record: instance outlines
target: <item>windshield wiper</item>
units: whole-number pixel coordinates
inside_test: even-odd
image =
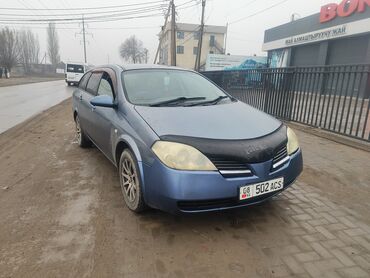
[[[207,99],[204,97],[194,97],[190,98],[186,97],[179,97],[177,98],[168,100],[156,103],[149,105],[152,107],[157,107],[169,105],[174,105],[182,103],[189,101],[194,101]]]
[[[217,104],[224,99],[229,98],[231,97],[224,95],[226,96],[220,96],[213,100],[201,102],[195,103],[187,106],[194,106],[211,105],[215,105]]]

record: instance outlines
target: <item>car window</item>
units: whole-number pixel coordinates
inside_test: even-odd
[[[92,74],[88,82],[86,89],[86,91],[93,95],[97,95],[97,92],[101,77],[102,77],[102,73],[92,73]]]
[[[100,82],[98,90],[98,95],[107,95],[112,97],[113,98],[114,98],[113,85],[111,78],[110,78],[109,74],[105,73],[104,73]]]
[[[127,71],[123,73],[123,82],[128,100],[132,103],[138,105],[149,105],[177,98],[203,98],[203,101],[213,100],[221,96],[225,96],[225,93],[211,82],[199,74],[190,71],[176,70],[162,70],[152,69],[150,70],[137,70]]]
[[[89,79],[91,75],[91,72],[89,72],[85,74],[81,79],[79,83],[79,88],[80,88],[84,90],[86,89],[86,86]]]
[[[71,64],[67,64],[67,72],[83,73],[84,71],[84,69],[83,65]]]

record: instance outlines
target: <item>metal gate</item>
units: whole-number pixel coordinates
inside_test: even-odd
[[[370,141],[370,104],[369,100],[370,92],[370,65],[342,65],[336,66],[296,67],[269,69],[258,69],[248,70],[201,72],[208,78],[217,84],[237,99],[284,120],[294,121],[363,140]]]

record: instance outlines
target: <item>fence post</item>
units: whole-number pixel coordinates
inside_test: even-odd
[[[368,104],[367,105],[367,109],[365,119],[364,127],[362,135],[362,138],[366,140],[370,141],[370,66],[367,66],[367,82],[365,88],[364,95],[364,99],[367,99]],[[366,136],[367,134],[367,138]]]
[[[265,95],[263,111],[267,113],[268,111],[268,106],[270,94],[270,78],[269,71],[264,71],[264,87]]]
[[[287,114],[287,118],[290,122],[292,118],[293,105],[294,99],[294,93],[295,95],[294,88],[294,81],[296,69],[294,68],[290,68],[288,72],[288,76],[289,76],[288,80],[287,91],[287,107],[288,111]]]

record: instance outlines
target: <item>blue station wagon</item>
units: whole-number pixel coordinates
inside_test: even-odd
[[[118,169],[123,198],[128,208],[135,212],[140,212],[149,207],[173,213],[193,213],[228,209],[246,206],[262,202],[288,188],[300,174],[303,166],[302,155],[295,132],[278,120],[244,103],[237,100],[200,74],[193,71],[172,67],[144,65],[130,65],[124,66],[110,65],[96,68],[87,72],[82,78],[73,94],[73,115],[76,125],[76,132],[79,145],[84,148],[94,144]]]

